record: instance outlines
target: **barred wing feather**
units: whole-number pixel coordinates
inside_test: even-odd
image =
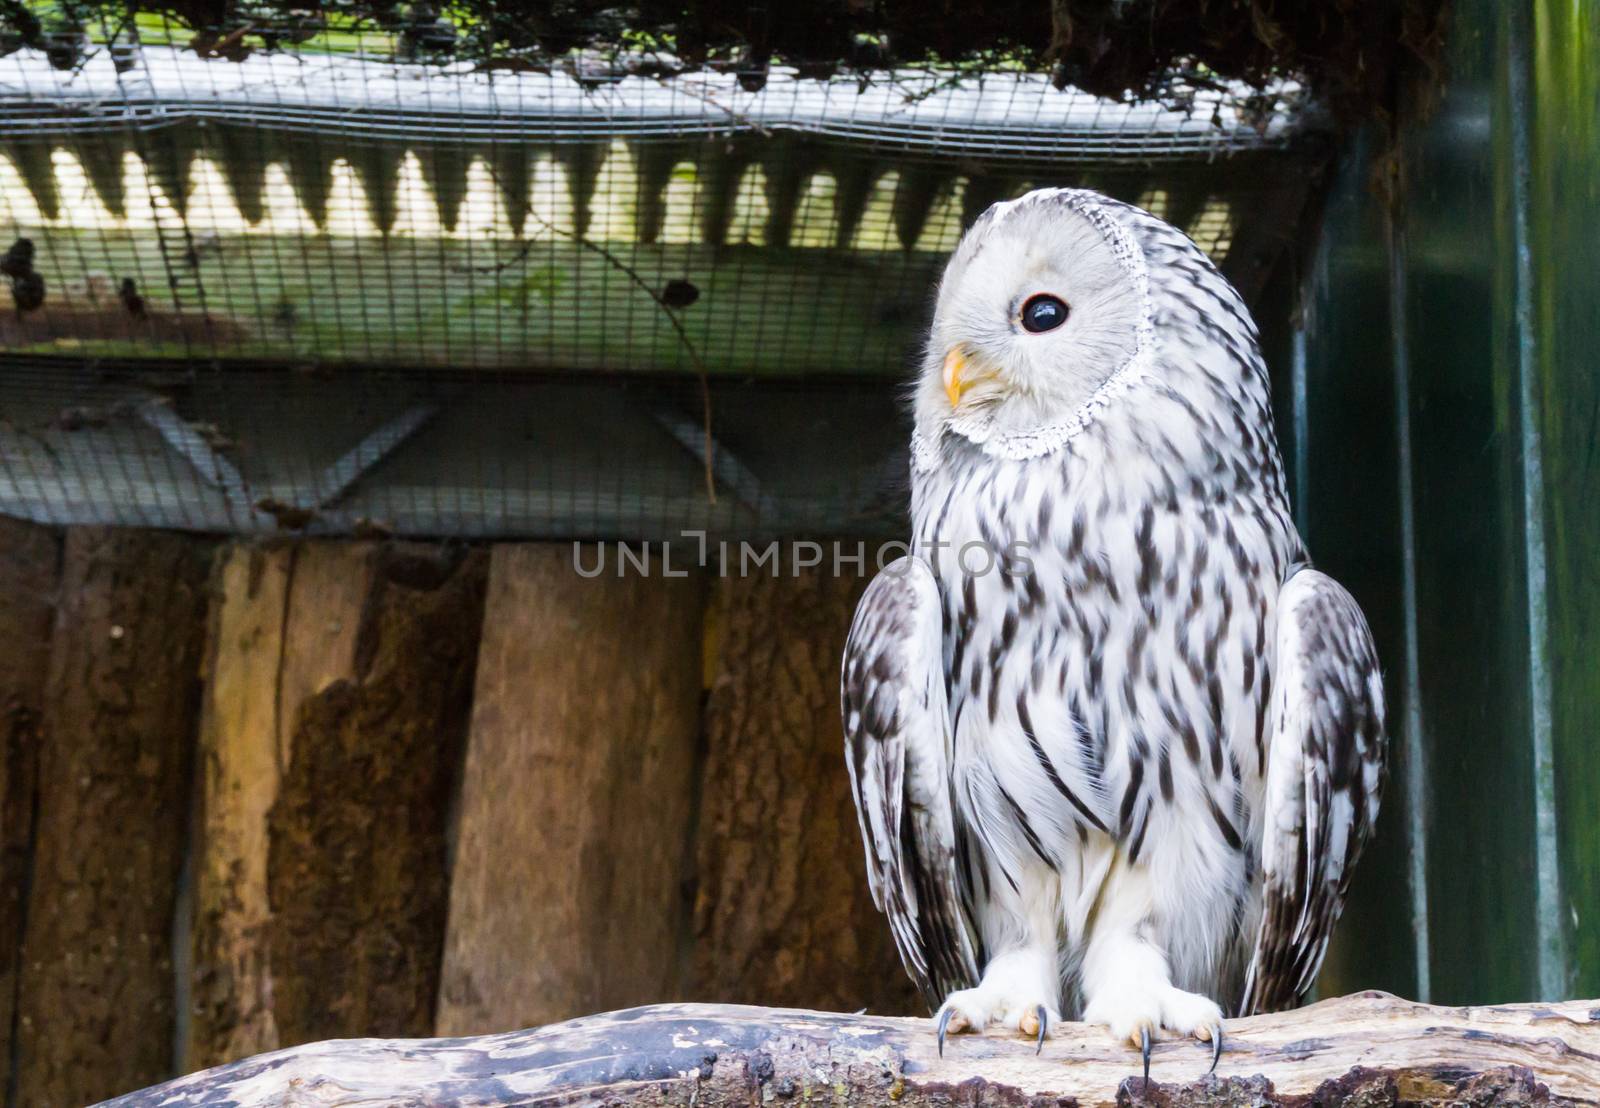
[[[977,983],[977,963],[969,917],[956,866],[957,837],[949,785],[950,724],[941,663],[940,599],[933,575],[923,560],[905,556],[884,569],[869,585],[857,608],[845,651],[841,683],[847,766],[864,841],[869,882],[876,905],[887,915],[903,962],[931,1007],[936,1008],[950,991]]]
[[[1351,872],[1375,824],[1386,747],[1382,682],[1369,628],[1355,600],[1332,579],[1314,570],[1300,569],[1280,589],[1262,859],[1263,915],[1246,981],[1242,1009],[1245,1013],[1273,1011],[1294,1005],[1312,987],[1345,899]]]

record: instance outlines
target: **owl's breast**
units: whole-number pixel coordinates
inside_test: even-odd
[[[1019,461],[989,459],[975,450],[920,477],[913,501],[915,548],[933,568],[942,594],[946,690],[951,701],[957,800],[979,824],[1027,823],[1004,837],[1058,868],[1093,835],[1109,836],[1138,860],[1194,855],[1171,864],[1208,864],[1220,856],[1253,854],[1258,839],[1275,604],[1289,546],[1276,512],[1237,498],[1222,504],[1154,495],[1119,473],[1053,457]]]

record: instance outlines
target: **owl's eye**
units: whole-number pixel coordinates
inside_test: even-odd
[[[1068,319],[1069,309],[1066,303],[1057,297],[1049,294],[1037,294],[1028,299],[1023,306],[1020,317],[1023,328],[1032,333],[1041,333],[1056,329]]]

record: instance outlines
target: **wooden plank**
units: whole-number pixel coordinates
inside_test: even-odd
[[[190,1067],[209,1065],[266,1049],[332,1035],[417,1034],[431,1029],[445,914],[445,844],[449,807],[467,721],[487,565],[486,554],[424,546],[313,541],[262,548],[236,544],[220,558],[202,736],[204,754],[202,844],[197,876],[193,1018],[186,1054]]]
[[[837,683],[844,642],[865,579],[810,570],[797,577],[728,577],[719,582],[712,610],[717,631],[714,675],[706,710],[707,756],[701,787],[693,958],[687,995],[706,1000],[896,1013],[921,1012],[921,1006],[894,950],[888,925],[871,904],[858,827],[845,770]]]
[[[385,545],[374,553],[373,584],[351,621],[358,626],[352,672],[303,702],[293,722],[291,757],[269,821],[268,883],[274,911],[271,941],[276,1017],[283,1042],[294,1043],[331,1036],[425,1034],[433,1025],[447,908],[447,832],[470,711],[488,560],[486,552]]]
[[[685,871],[701,691],[701,585],[698,577],[626,576],[578,577],[569,544],[495,546],[463,784],[437,1032],[450,1035],[516,1028],[676,995]]]
[[[279,545],[269,549],[238,543],[220,555],[201,729],[202,773],[202,845],[197,870],[192,1023],[185,1061],[189,1068],[216,1064],[281,1045],[273,1011],[267,936],[271,916],[267,879],[267,818],[280,788],[283,767],[291,753],[289,725],[282,717],[351,668],[356,621],[348,617],[369,585],[368,547],[358,544]],[[302,603],[291,609],[288,594],[303,552],[307,555],[298,581]],[[320,613],[322,634],[315,633],[307,613]],[[292,631],[297,649],[286,652],[286,639]]]
[[[1227,1047],[1214,1076],[1205,1074],[1210,1050],[1194,1040],[1168,1039],[1155,1043],[1148,1082],[1138,1073],[1138,1052],[1093,1025],[1065,1023],[1037,1055],[1031,1041],[1008,1035],[954,1037],[939,1056],[930,1021],[706,1004],[659,1005],[484,1039],[330,1042],[268,1056],[121,1097],[103,1108],[263,1108],[311,1102],[370,1105],[426,1104],[438,1108],[541,1105],[678,1106],[789,1104],[897,1105],[901,1108],[948,1108],[958,1105],[1208,1108],[1224,1105],[1482,1106],[1591,1103],[1600,1080],[1600,1024],[1589,1011],[1596,1001],[1454,1009],[1415,1004],[1383,993],[1362,993],[1291,1012],[1227,1021]]]
[[[0,775],[0,1083],[9,1082],[17,984],[28,887],[32,872],[34,818],[41,722],[55,600],[59,581],[61,542],[56,530],[0,516],[0,644]]]
[[[172,1067],[175,1012],[172,938],[176,899],[186,842],[210,543],[168,533],[82,528],[67,532],[43,713],[44,744],[38,762],[36,847],[24,940],[17,1023],[15,1103],[33,1106],[77,1106],[166,1075]]]

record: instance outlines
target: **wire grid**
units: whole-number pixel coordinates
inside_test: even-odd
[[[106,367],[18,357],[0,360],[0,386],[7,412],[0,434],[0,504],[7,513],[52,523],[113,523],[216,532],[567,538],[670,539],[692,529],[721,539],[895,535],[902,527],[907,481],[900,406],[895,389],[873,381],[712,379],[715,499],[706,496],[700,399],[696,384],[674,376],[476,374],[470,381],[431,370],[290,373],[273,364],[238,364],[221,374],[181,364]]]
[[[759,93],[715,72],[665,80],[483,71],[397,61],[388,37],[357,34],[232,63],[178,48],[177,28],[145,25],[142,44],[103,41],[72,71],[26,49],[0,61],[0,246],[28,236],[49,294],[36,312],[0,312],[0,510],[52,522],[111,522],[242,532],[282,529],[540,537],[649,537],[697,526],[725,535],[896,532],[903,509],[903,433],[894,394],[917,350],[937,272],[965,226],[990,203],[1041,185],[1089,185],[1145,205],[1188,231],[1230,272],[1259,268],[1283,244],[1278,218],[1321,152],[1310,113],[1250,114],[1227,92],[1198,93],[1179,109],[1113,103],[1051,88],[1040,74],[900,72],[873,80],[805,80],[776,71]],[[709,492],[701,372],[708,377],[713,449]]]

